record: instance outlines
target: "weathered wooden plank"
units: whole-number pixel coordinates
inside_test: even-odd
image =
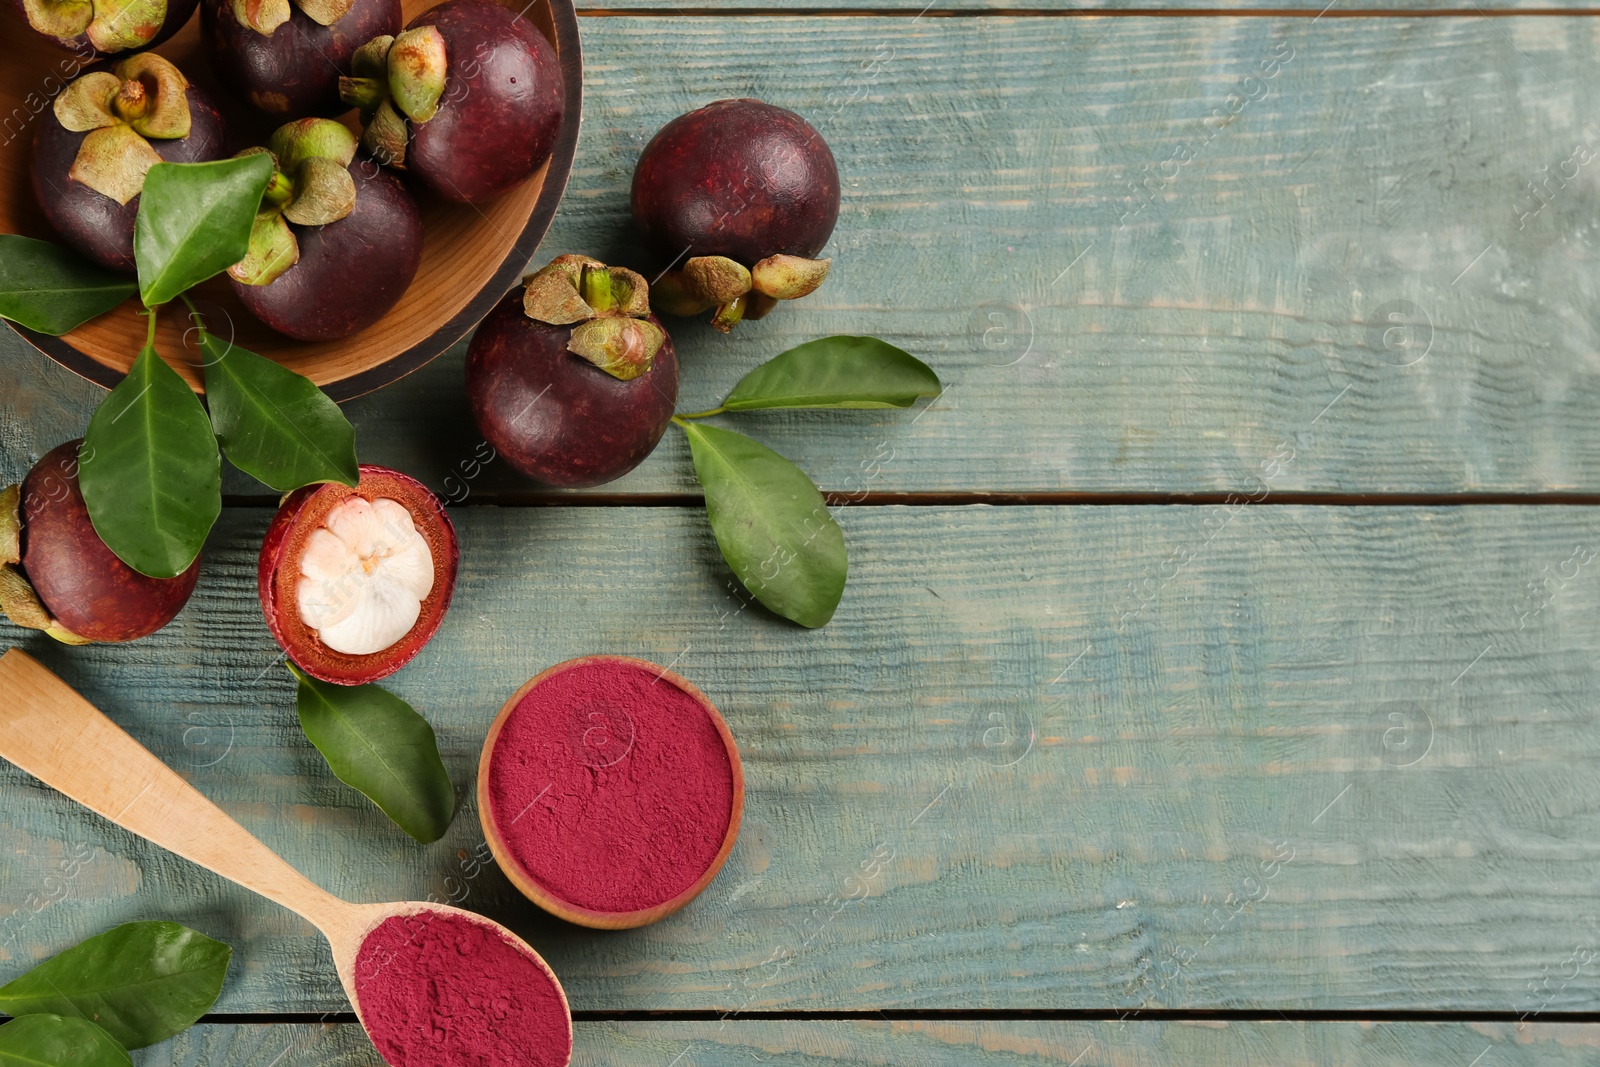
[[[1299,18],[1367,18],[1417,15],[1477,17],[1503,16],[1510,11],[1566,15],[1594,11],[1590,0],[1508,0],[1491,6],[1466,3],[1431,3],[1426,0],[1303,0],[1279,4],[1264,0],[1069,0],[931,0],[874,0],[870,3],[841,0],[786,0],[780,5],[754,5],[745,0],[710,0],[689,4],[673,5],[657,0],[577,0],[580,13],[593,16],[614,13],[683,14],[706,11],[726,11],[739,14],[766,13],[777,7],[804,11],[893,12],[921,19],[981,12],[1043,12],[1056,17],[1082,16],[1141,17],[1149,14],[1175,18],[1187,13],[1240,13],[1256,17],[1282,17],[1282,12],[1295,12]]]
[[[1301,446],[1278,488],[1329,491],[1600,490],[1600,378],[1593,307],[1600,302],[1599,169],[1576,162],[1575,145],[1600,151],[1585,103],[1599,87],[1589,18],[1297,19],[725,19],[627,17],[585,20],[588,72],[585,127],[571,190],[541,256],[577,249],[633,263],[626,194],[633,162],[649,135],[672,115],[719,96],[755,94],[810,114],[835,147],[846,179],[834,277],[813,298],[722,339],[701,324],[680,327],[686,409],[709,407],[743,372],[792,343],[830,332],[876,332],[928,358],[952,388],[919,422],[909,412],[808,413],[738,418],[835,490],[1156,490],[1233,489],[1282,437]],[[415,471],[435,486],[476,451],[456,354],[353,407],[367,458]],[[4,474],[84,424],[92,392],[5,341]],[[675,430],[660,453],[614,491],[692,489],[685,447]],[[870,86],[849,82],[882,45],[895,55]],[[520,483],[493,466],[472,485],[480,493]],[[1261,79],[1261,63],[1286,52],[1276,77]]]
[[[1015,1064],[1069,1064],[1075,1067],[1196,1067],[1205,1063],[1241,1067],[1322,1067],[1330,1063],[1359,1063],[1367,1067],[1414,1067],[1418,1064],[1487,1063],[1498,1065],[1577,1065],[1591,1062],[1600,1043],[1600,1026],[1550,1024],[1286,1023],[1094,1022],[780,1022],[736,1020],[728,1024],[676,1022],[576,1023],[573,1062],[577,1067],[743,1066],[755,1061],[789,1067],[826,1064],[1008,1067]],[[382,1063],[355,1024],[321,1026],[291,1025],[202,1025],[144,1054],[143,1062],[178,1067],[381,1067]]]
[[[748,793],[743,836],[712,889],[674,919],[637,931],[599,935],[544,918],[493,869],[465,879],[460,856],[482,840],[470,808],[440,844],[420,849],[331,776],[296,728],[290,680],[259,617],[252,576],[266,511],[229,511],[193,602],[169,629],[135,646],[68,649],[23,635],[19,639],[316,880],[356,900],[452,895],[518,928],[551,959],[579,1009],[1180,1008],[1600,1010],[1600,784],[1590,696],[1600,685],[1597,511],[1578,507],[1283,508],[861,508],[842,511],[855,573],[836,620],[813,633],[739,606],[701,517],[683,509],[461,509],[463,566],[455,608],[437,638],[390,683],[436,723],[449,770],[466,791],[487,724],[506,696],[540,668],[573,655],[607,651],[670,663],[717,700],[743,747]],[[123,919],[165,915],[236,944],[237,966],[219,1011],[322,1011],[342,1004],[324,948],[301,921],[120,834],[8,767],[1,777],[0,965],[15,966]],[[45,880],[66,849],[83,847],[97,857],[64,889]]]

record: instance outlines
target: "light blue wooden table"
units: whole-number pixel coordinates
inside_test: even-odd
[[[254,595],[255,552],[273,501],[236,475],[193,602],[169,629],[134,646],[67,649],[0,623],[0,641],[32,650],[251,829],[329,889],[359,900],[454,894],[525,933],[562,975],[578,1018],[578,1064],[1024,1064],[1587,1064],[1600,1060],[1600,123],[1600,8],[1391,7],[1363,0],[1297,9],[1150,9],[1066,0],[886,0],[877,8],[610,0],[585,13],[586,115],[572,186],[539,257],[577,251],[628,262],[627,185],[638,150],[666,119],[714,98],[752,94],[808,114],[834,147],[845,182],[833,277],[816,296],[723,339],[698,324],[678,329],[686,410],[711,406],[744,371],[796,342],[836,331],[881,335],[933,363],[950,388],[921,413],[788,414],[740,425],[796,459],[840,502],[854,573],[836,620],[812,633],[740,605],[708,533],[678,435],[628,478],[590,493],[544,493],[491,465],[453,512],[464,554],[456,605],[437,639],[391,683],[437,725],[449,770],[466,789],[491,716],[516,685],[560,658],[603,650],[671,662],[717,701],[742,744],[749,787],[744,833],[717,883],[676,918],[629,934],[584,932],[541,915],[492,870],[461,883],[457,857],[481,840],[470,806],[440,844],[420,849],[334,779],[303,738]],[[315,932],[294,917],[127,837],[10,769],[0,771],[0,974],[127,918],[175,918],[236,945],[235,966],[214,1018],[141,1062],[250,1067],[378,1063],[349,1016]],[[439,489],[475,447],[458,350],[384,391],[349,403],[364,460],[405,468]],[[0,343],[0,479],[12,481],[53,444],[81,433],[99,392],[9,338]],[[895,856],[866,899],[841,906],[846,880],[875,849]],[[95,856],[58,901],[43,895],[44,871],[83,846]]]

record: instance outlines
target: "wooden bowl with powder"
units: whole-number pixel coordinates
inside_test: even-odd
[[[502,707],[488,734],[480,760],[477,797],[484,833],[498,864],[517,888],[546,911],[573,923],[599,929],[627,929],[652,923],[682,908],[716,877],[736,841],[743,809],[744,778],[737,746],[724,720],[704,693],[677,674],[649,662],[622,656],[587,656],[553,665],[522,686]]]

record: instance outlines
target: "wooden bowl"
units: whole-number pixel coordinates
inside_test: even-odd
[[[724,865],[736,841],[742,819],[746,786],[738,747],[724,719],[703,692],[676,673],[647,661],[618,655],[594,655],[571,659],[547,668],[517,690],[502,707],[488,732],[478,767],[477,799],[481,826],[498,866],[517,889],[542,909],[566,921],[591,928],[613,930],[637,928],[663,919],[684,907],[712,882]],[[599,910],[562,898],[535,878],[498,826],[491,794],[493,755],[505,726],[527,694],[549,678],[573,669],[598,663],[635,668],[655,676],[657,683],[673,686],[690,698],[704,713],[727,754],[731,770],[732,788],[729,820],[720,846],[699,878],[677,894],[650,906],[627,911]]]
[[[299,343],[267,329],[242,307],[224,278],[215,278],[195,290],[201,309],[225,321],[211,328],[245,348],[270,357],[317,382],[339,401],[382,387],[430,361],[468,333],[517,282],[547,230],[566,185],[575,152],[581,112],[582,60],[573,0],[534,0],[523,13],[557,48],[566,94],[565,118],[549,162],[521,187],[485,205],[453,204],[419,193],[425,236],[420,270],[404,297],[382,320],[350,338],[324,343]],[[80,59],[33,32],[9,2],[0,3],[0,32],[10,53],[0,68],[0,232],[59,241],[36,206],[29,176],[34,122],[60,88],[80,70]],[[121,380],[143,344],[146,330],[135,299],[61,337],[50,337],[7,323],[26,340],[68,369],[108,388]],[[262,142],[273,125],[237,105],[231,94],[217,84],[201,47],[198,14],[178,34],[157,49],[216,99],[228,118],[235,148]],[[201,384],[195,348],[185,344],[188,315],[176,307],[165,311],[158,326],[157,350],[198,390]],[[406,21],[434,5],[435,0],[403,0]],[[522,10],[524,0],[506,0],[507,6]]]

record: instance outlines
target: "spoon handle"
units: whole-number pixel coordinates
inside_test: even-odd
[[[0,656],[0,755],[40,780],[120,826],[288,908],[324,930],[352,907],[309,881],[35,659],[15,647]]]

